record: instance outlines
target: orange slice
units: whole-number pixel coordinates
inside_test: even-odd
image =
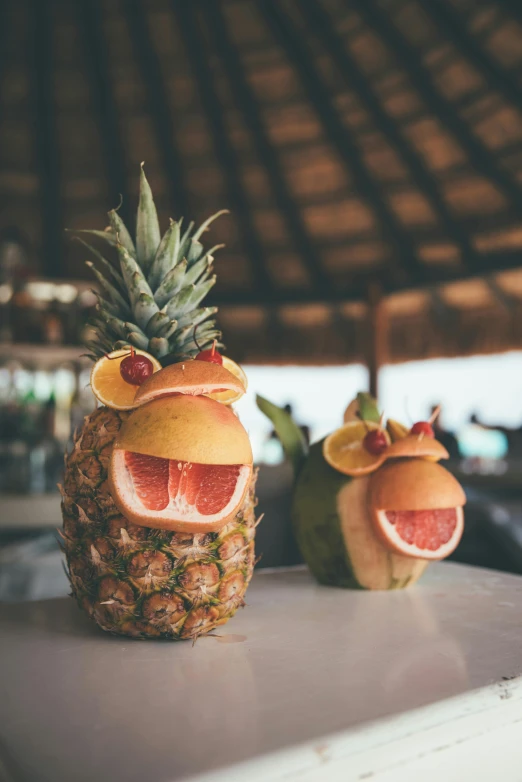
[[[240,399],[243,395],[242,391],[232,390],[226,390],[207,395],[212,399],[226,405],[231,405]],[[246,375],[240,366],[236,362],[225,356],[223,356],[223,362],[222,366],[234,375],[243,385],[246,391],[248,383]]]
[[[366,450],[363,444],[364,438],[368,431],[379,429],[379,425],[373,422],[352,421],[345,424],[327,437],[323,444],[323,455],[328,464],[343,474],[355,477],[368,474],[376,470],[386,460],[386,451],[378,455],[373,454]],[[385,435],[389,443],[389,436],[385,431]]]
[[[91,388],[97,399],[104,405],[117,410],[128,410],[134,407],[134,399],[139,387],[126,382],[120,374],[120,365],[122,360],[129,355],[130,349],[124,348],[112,352],[96,362],[91,372]],[[142,350],[135,349],[135,353],[147,357],[152,363],[154,373],[161,369],[161,364],[155,357]]]

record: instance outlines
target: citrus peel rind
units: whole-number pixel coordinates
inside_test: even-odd
[[[122,426],[114,447],[146,455],[200,464],[252,464],[253,458],[249,437],[241,422],[232,410],[206,397],[180,394],[158,398],[133,410]]]
[[[217,391],[207,394],[212,399],[228,406],[238,401],[246,391],[248,386],[247,376],[241,367],[231,359],[226,356],[222,356],[223,362],[222,367],[232,374],[239,382],[241,387],[237,390],[233,390]]]
[[[412,458],[401,460],[390,460],[371,478],[370,489],[370,500],[372,508],[381,509],[408,510],[420,510],[463,506],[466,502],[465,493],[456,478],[440,464],[422,459]]]
[[[130,349],[124,348],[112,352],[98,360],[94,365],[91,371],[90,382],[93,393],[101,404],[116,410],[124,411],[132,409],[135,405],[135,399],[140,387],[126,382],[121,375],[120,370],[121,361],[130,354]],[[135,355],[145,356],[151,361],[153,368],[153,378],[161,369],[161,364],[156,358],[145,351],[134,348]]]
[[[167,366],[159,372],[154,374],[139,387],[134,400],[134,406],[140,406],[158,398],[178,393],[193,396],[207,395],[213,398],[217,394],[230,394],[237,398],[241,397],[245,392],[245,386],[242,380],[232,373],[227,367],[214,363],[192,360],[188,360]]]
[[[352,421],[345,424],[327,437],[323,444],[323,455],[328,464],[340,473],[354,477],[366,475],[375,471],[383,464],[386,459],[387,450],[377,455],[370,453],[364,446],[363,442],[368,431],[380,429],[379,425],[369,421]],[[384,434],[389,444],[389,437],[384,430]]]
[[[199,464],[148,456],[115,448],[112,455],[109,473],[109,483],[116,506],[125,517],[137,525],[180,532],[196,533],[218,531],[234,517],[244,500],[252,475],[252,465],[217,465]]]
[[[429,437],[422,437],[420,439],[418,435],[408,435],[393,442],[389,446],[385,452],[386,459],[397,458],[423,458],[438,461],[442,459],[448,459],[449,455],[447,450],[440,442],[433,438]]]

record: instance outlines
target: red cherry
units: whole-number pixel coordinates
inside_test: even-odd
[[[422,434],[427,437],[434,438],[435,434],[432,426],[430,422],[424,421],[417,422],[411,427],[410,434],[417,435]]]
[[[124,381],[132,385],[139,386],[153,374],[154,368],[152,363],[148,357],[137,354],[132,351],[131,354],[123,359],[120,364],[120,373]]]
[[[387,439],[383,430],[381,429],[377,429],[368,431],[363,440],[363,445],[368,452],[374,455],[380,455],[388,446]]]
[[[214,340],[211,348],[201,351],[196,355],[196,360],[209,362],[221,365],[223,364],[223,359],[220,353],[216,349],[216,341]]]

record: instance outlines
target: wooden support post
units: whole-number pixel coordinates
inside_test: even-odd
[[[387,343],[387,323],[384,299],[381,288],[378,284],[372,283],[368,290],[368,315],[367,344],[366,353],[369,372],[369,393],[378,400],[378,379],[379,371],[386,359]]]

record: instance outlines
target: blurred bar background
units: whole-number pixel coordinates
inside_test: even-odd
[[[251,391],[237,408],[251,434],[260,476],[260,567],[300,562],[289,520],[291,475],[278,442],[253,402],[256,391],[291,409],[313,441],[339,425],[345,407],[358,390],[372,388],[386,413],[408,424],[426,417],[435,404],[443,406],[438,436],[449,448],[452,468],[465,485],[469,500],[466,533],[456,559],[522,573],[522,7],[514,0],[222,0],[186,3],[174,0],[6,0],[0,12],[0,599],[47,596],[68,591],[52,529],[60,525],[59,490],[64,454],[74,430],[95,404],[89,388],[90,363],[80,355],[96,300],[84,261],[91,256],[65,229],[104,228],[105,212],[121,203],[120,215],[131,223],[137,197],[139,163],[144,159],[162,223],[182,214],[196,220],[223,207],[232,211],[212,228],[213,240],[227,244],[215,263],[219,281],[209,301],[218,306],[228,354],[245,366]]]

